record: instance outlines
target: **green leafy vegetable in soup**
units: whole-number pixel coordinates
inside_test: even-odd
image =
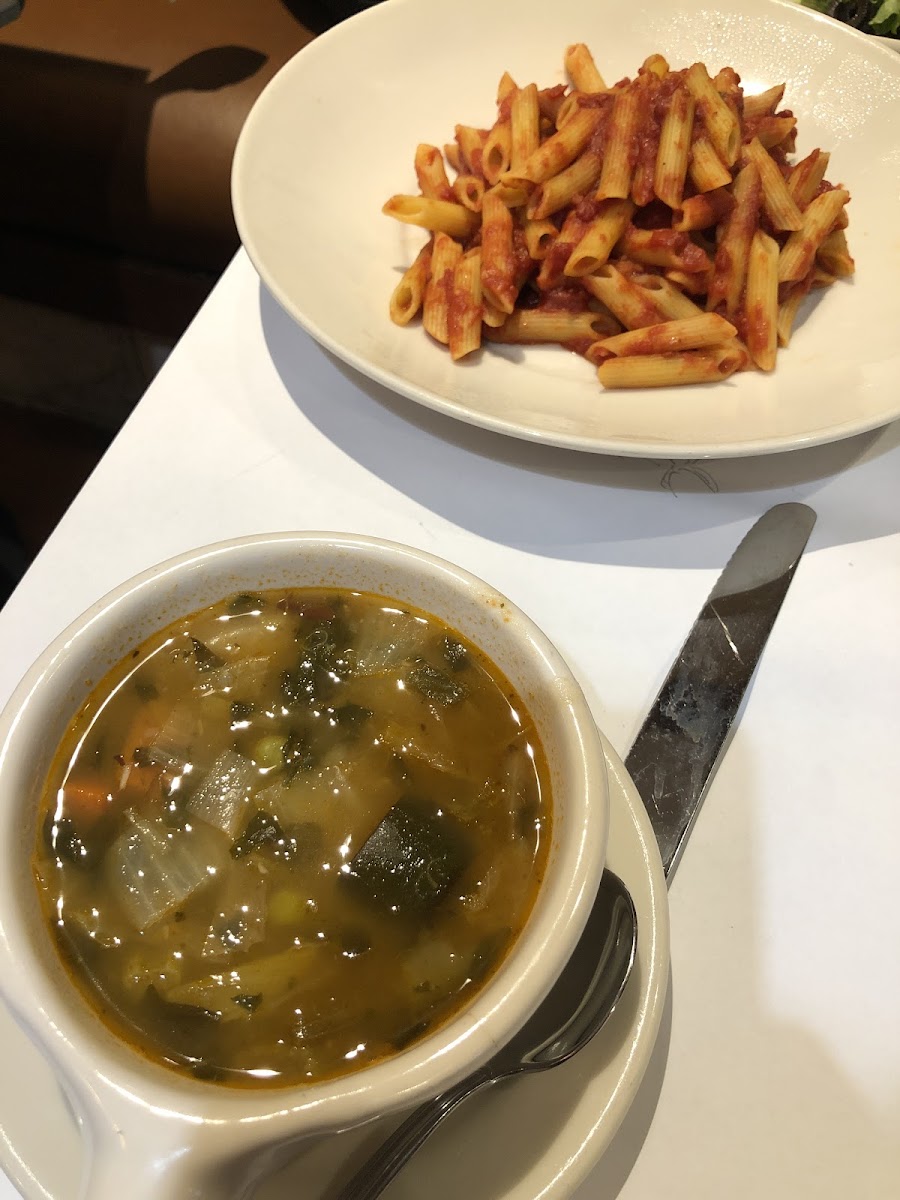
[[[545,863],[550,819],[546,764],[533,724],[510,684],[478,649],[434,618],[366,594],[300,589],[232,596],[169,627],[129,655],[97,687],[69,728],[46,781],[33,866],[46,919],[76,983],[107,1025],[150,1058],[203,1079],[249,1086],[290,1085],[337,1076],[397,1051],[436,1028],[463,1006],[501,962],[529,914]]]

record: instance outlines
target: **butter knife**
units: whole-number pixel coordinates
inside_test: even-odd
[[[817,515],[806,505],[790,503],[773,507],[754,524],[729,560],[698,616],[624,762],[647,809],[659,847],[666,878],[670,878],[726,746],[744,696],[815,523]],[[465,1083],[416,1109],[342,1188],[337,1200],[374,1200],[442,1119],[471,1088]],[[588,935],[578,942],[573,958],[586,955],[594,963],[601,948]],[[516,1045],[527,1044],[531,1033],[539,1045],[547,1031],[534,1029],[531,1020],[515,1036]],[[558,998],[576,1013],[585,998],[580,994]]]
[[[688,635],[625,760],[626,769],[641,796],[653,826],[667,880],[673,872],[720,761],[746,691],[816,521],[816,513],[805,504],[787,503],[770,508],[749,530],[726,565]]]

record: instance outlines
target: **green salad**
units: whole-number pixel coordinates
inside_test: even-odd
[[[844,22],[864,32],[883,36],[900,38],[900,0],[800,0],[804,5]]]

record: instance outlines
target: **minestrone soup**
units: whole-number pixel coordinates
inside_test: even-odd
[[[249,1086],[283,1086],[329,1079],[381,1059],[421,1038],[459,1011],[502,960],[529,915],[545,864],[551,816],[547,766],[533,723],[512,686],[480,650],[434,617],[375,595],[298,589],[235,596],[173,624],[131,653],[94,690],[67,731],[45,785],[33,868],[45,915],[70,974],[107,1026],[153,1060],[206,1080]]]

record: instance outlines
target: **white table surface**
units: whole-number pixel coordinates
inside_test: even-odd
[[[92,601],[127,577],[165,557],[215,539],[264,530],[333,529],[388,536],[436,552],[487,578],[528,611],[568,657],[613,745],[624,754],[717,573],[754,519],[775,502],[800,499],[817,510],[819,521],[764,656],[738,728],[670,890],[673,971],[661,1036],[636,1103],[605,1157],[576,1194],[578,1200],[798,1200],[870,1200],[900,1196],[900,605],[900,424],[833,446],[759,459],[697,464],[603,458],[521,443],[460,424],[392,396],[334,362],[281,313],[240,253],[0,615],[0,705],[47,642]],[[17,1195],[0,1174],[0,1200]]]

